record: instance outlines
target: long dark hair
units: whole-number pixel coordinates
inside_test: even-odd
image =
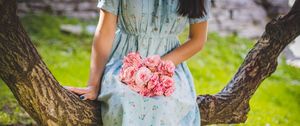
[[[180,15],[184,16],[188,16],[190,18],[197,18],[202,17],[208,12],[206,12],[204,4],[205,4],[205,0],[179,0],[177,8],[177,13]]]

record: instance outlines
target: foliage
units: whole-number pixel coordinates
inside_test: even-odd
[[[92,36],[85,34],[79,35],[63,34],[59,29],[60,24],[78,24],[84,26],[91,24],[97,24],[96,20],[90,21],[80,21],[80,20],[54,16],[46,14],[36,15],[31,14],[21,18],[22,22],[37,48],[39,52],[51,71],[59,82],[63,85],[79,86],[84,87],[88,79],[90,54],[90,49],[92,40]],[[247,120],[245,124],[238,125],[300,125],[300,120],[298,117],[300,114],[299,107],[300,109],[300,75],[300,69],[286,65],[283,58],[280,58],[278,67],[276,71],[271,77],[266,79],[254,95],[250,102],[251,109]],[[220,37],[217,33],[210,33],[206,44],[202,51],[186,61],[194,77],[195,87],[198,94],[214,94],[221,90],[235,74],[247,53],[255,43],[253,41],[235,36]],[[2,81],[0,81],[0,125],[16,124],[32,124],[33,122],[28,115],[17,103],[13,95]],[[188,33],[188,28],[179,36],[181,43],[183,43]]]

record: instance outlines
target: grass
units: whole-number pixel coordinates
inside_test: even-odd
[[[89,24],[96,24],[96,21],[85,22],[75,19],[71,19],[63,17],[58,17],[44,14],[42,15],[29,15],[22,18],[22,22],[39,52],[51,71],[59,82],[63,85],[85,86],[88,79],[90,52],[90,48],[92,40],[92,36],[85,34],[79,35],[64,34],[59,31],[59,24],[79,24],[85,26]],[[300,69],[289,66],[284,63],[282,58],[275,73],[264,81],[253,96],[250,102],[251,109],[248,115],[248,119],[245,124],[236,124],[241,126],[251,125],[281,125],[285,126],[296,125],[300,125],[299,111],[300,105]],[[197,94],[215,94],[223,88],[235,74],[247,53],[254,45],[254,41],[234,36],[221,37],[216,33],[210,33],[204,49],[198,54],[187,60],[188,65],[193,75]],[[0,125],[35,124],[21,107],[20,107],[7,86],[0,80]],[[183,43],[188,33],[186,29],[179,37]]]

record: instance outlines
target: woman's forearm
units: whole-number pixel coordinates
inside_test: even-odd
[[[203,47],[206,40],[201,40],[200,44],[196,44],[196,43],[200,43],[198,42],[195,41],[199,41],[199,40],[188,39],[184,44],[183,44],[162,57],[162,60],[171,60],[175,65],[176,66],[184,61],[188,59],[194,55],[198,52],[202,50]]]
[[[88,83],[89,86],[94,86],[97,88],[99,88],[99,84],[102,77],[102,74],[104,70],[112,47],[112,43],[114,36],[105,36],[105,34],[101,34],[103,33],[100,34],[95,36],[93,44],[91,53],[90,70],[90,77]]]
[[[183,44],[162,57],[162,60],[171,60],[176,66],[184,61],[188,59],[194,55],[198,52],[201,51],[204,46],[206,41],[207,41],[208,22],[206,21],[203,22],[190,25],[189,32],[189,39]]]
[[[100,51],[94,43],[92,47],[92,48],[90,64],[90,71],[89,75],[88,86],[93,86],[97,88],[98,90],[100,87],[100,85],[99,85],[102,75],[103,72],[105,67],[106,61],[107,63],[108,56],[107,52],[103,51]]]

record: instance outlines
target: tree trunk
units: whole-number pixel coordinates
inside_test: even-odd
[[[78,96],[68,91],[61,86],[48,69],[46,65],[42,60],[29,38],[21,24],[19,19],[16,14],[16,0],[0,0],[0,72],[0,76],[14,94],[19,103],[38,124],[43,125],[102,125],[100,110],[100,103],[97,101],[81,101]],[[233,78],[221,92],[215,95],[206,95],[198,96],[197,100],[201,113],[202,124],[231,123],[238,123],[245,122],[247,118],[247,114],[249,110],[249,100],[263,80],[271,75],[276,69],[278,56],[286,46],[300,34],[300,0],[296,0],[294,6],[286,16],[272,20],[266,27],[266,31],[248,54],[244,61]]]

